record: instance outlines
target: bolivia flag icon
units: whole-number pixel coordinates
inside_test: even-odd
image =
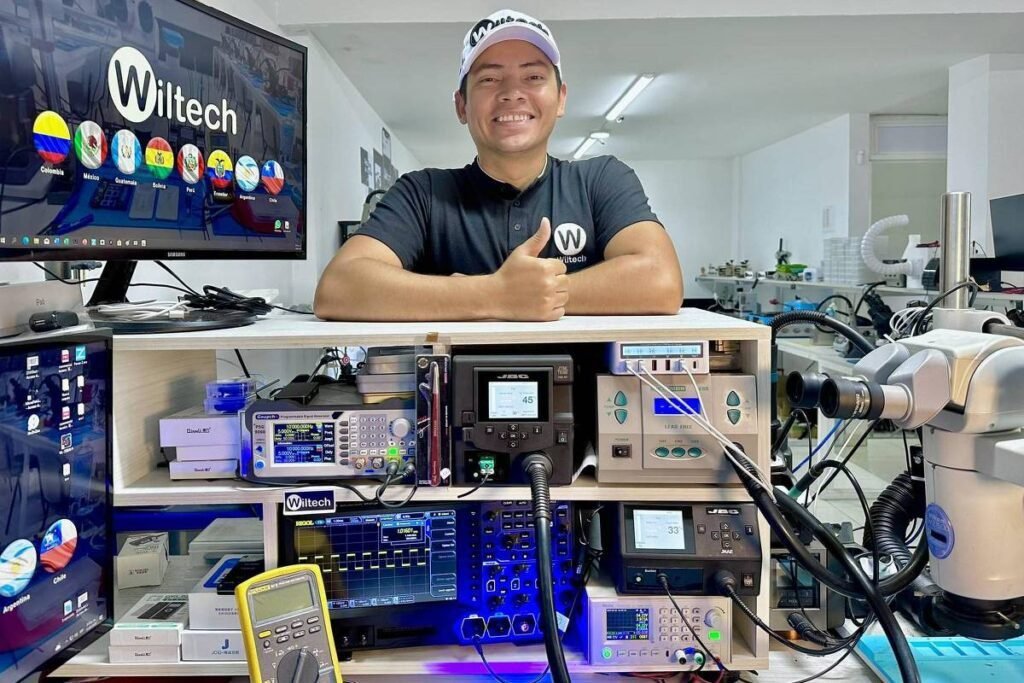
[[[280,193],[284,185],[284,175],[283,170],[279,163],[273,160],[269,160],[262,166],[261,173],[261,180],[264,187],[267,192],[272,195],[276,195]]]
[[[52,111],[44,111],[36,117],[33,127],[33,135],[35,148],[43,161],[52,164],[59,164],[68,156],[71,146],[71,137],[69,128],[65,121],[56,113]]]
[[[160,137],[152,137],[147,146],[145,152],[145,161],[147,168],[154,177],[161,180],[167,178],[174,166],[174,157],[169,143],[164,139]]]

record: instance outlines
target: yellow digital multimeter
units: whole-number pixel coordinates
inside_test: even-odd
[[[251,683],[343,683],[332,634],[323,581],[319,566],[305,564],[272,569],[247,580],[237,586],[235,592]]]

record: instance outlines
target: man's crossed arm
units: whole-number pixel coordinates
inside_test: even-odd
[[[671,241],[660,224],[642,221],[620,230],[606,247],[603,262],[569,276],[562,261],[539,257],[551,236],[550,222],[545,217],[538,232],[512,252],[498,271],[489,275],[454,277],[416,274],[405,270],[396,254],[379,240],[356,234],[345,243],[322,274],[315,296],[314,311],[322,319],[379,321],[478,320],[493,319],[542,321],[555,320],[565,315],[610,315],[673,314],[681,307],[683,292],[681,270]]]

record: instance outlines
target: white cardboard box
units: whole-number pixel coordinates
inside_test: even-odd
[[[233,593],[225,595],[217,594],[217,585],[222,576],[237,564],[241,555],[226,555],[192,588],[188,596],[189,608],[189,628],[193,630],[240,630],[240,623],[236,599]]]
[[[147,648],[151,646],[173,646],[176,650],[180,645],[182,632],[188,622],[188,596],[184,594],[151,593],[146,595],[138,602],[119,620],[115,623],[110,632],[110,646],[143,646]]]
[[[175,460],[169,463],[170,480],[195,479],[234,479],[237,470],[238,460],[183,461]]]
[[[108,646],[109,663],[175,663],[180,661],[180,647],[175,645],[140,645],[127,646]]]
[[[159,420],[160,447],[236,444],[236,449],[240,449],[240,416],[236,414],[207,414],[201,404]]]
[[[208,631],[186,629],[182,634],[181,658],[185,661],[245,661],[246,657],[243,638],[240,630],[212,630]]]
[[[162,583],[168,563],[168,533],[154,533],[129,536],[115,559],[116,586],[120,589],[144,586],[157,586]]]
[[[240,444],[210,444],[208,445],[180,446],[166,446],[162,449],[169,460],[176,460],[180,462],[216,460],[238,460],[240,456]]]
[[[255,518],[216,518],[203,531],[190,542],[188,548],[192,567],[212,566],[224,556],[230,554],[255,554],[260,555],[264,553],[262,520]]]

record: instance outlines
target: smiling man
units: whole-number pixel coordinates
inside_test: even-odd
[[[557,119],[564,115],[567,89],[562,79],[560,54],[550,30],[535,18],[504,9],[477,23],[465,36],[455,101],[456,117],[468,128],[477,150],[476,161],[460,169],[427,169],[403,175],[382,199],[367,222],[342,247],[323,273],[316,292],[315,311],[320,318],[339,320],[555,320],[564,315],[674,314],[682,304],[682,277],[673,244],[650,207],[638,178],[630,168],[610,155],[571,163],[549,156],[548,143]]]

